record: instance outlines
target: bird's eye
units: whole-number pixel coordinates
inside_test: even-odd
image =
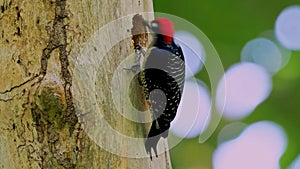
[[[150,24],[152,25],[151,26],[155,28],[156,28],[158,27],[158,23],[154,22]]]

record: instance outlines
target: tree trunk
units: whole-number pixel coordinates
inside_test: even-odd
[[[149,129],[150,113],[145,102],[142,91],[133,72],[125,71],[123,67],[128,67],[135,62],[133,44],[140,44],[144,46],[149,43],[145,28],[141,23],[141,18],[152,19],[154,14],[142,12],[153,12],[151,0],[111,0],[89,1],[55,0],[30,2],[24,1],[0,0],[0,127],[0,168],[98,168],[171,168],[168,150],[167,141],[162,139],[159,143],[159,156],[151,161],[144,148],[144,139]]]

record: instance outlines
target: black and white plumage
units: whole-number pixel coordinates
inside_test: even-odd
[[[153,21],[152,24],[155,23],[156,28],[152,28],[155,34],[155,39],[152,47],[148,51],[148,53],[145,58],[145,63],[139,75],[139,83],[143,86],[146,99],[150,101],[151,107],[150,107],[153,117],[152,124],[145,143],[146,150],[152,160],[151,149],[152,147],[157,157],[157,146],[158,142],[161,137],[166,138],[169,130],[171,121],[175,118],[178,107],[180,103],[184,85],[185,73],[185,65],[183,53],[180,47],[174,43],[173,36],[173,26],[171,22],[165,18],[160,18]]]

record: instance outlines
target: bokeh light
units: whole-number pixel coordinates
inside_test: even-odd
[[[171,128],[170,129],[172,133],[179,137],[190,138],[198,136],[202,131],[204,131],[207,126],[204,126],[206,122],[210,117],[211,103],[211,99],[208,91],[204,84],[198,80],[192,79],[193,80],[186,81],[181,102],[179,106],[177,114],[174,120],[171,124]]]
[[[282,45],[277,39],[275,34],[274,30],[268,30],[263,32],[259,35],[262,37],[270,40],[276,44],[279,49],[281,53],[281,69],[286,66],[290,59],[291,55],[291,50],[288,49],[283,46]]]
[[[188,78],[194,75],[201,70],[202,67],[205,60],[205,53],[203,48],[201,44],[197,38],[193,35],[192,34],[185,31],[177,31],[174,36],[175,40],[175,42],[179,44],[181,47],[185,56],[189,56],[185,58],[187,70],[186,73],[186,78]]]
[[[289,168],[290,169],[300,169],[300,154],[296,159],[291,165]]]
[[[247,43],[242,50],[241,57],[241,61],[253,62],[262,66],[271,73],[275,73],[280,70],[282,63],[282,57],[280,49],[277,46],[274,42],[265,38],[258,38],[253,40],[252,40]]]
[[[278,17],[275,24],[275,31],[277,38],[282,45],[287,48],[293,50],[300,50],[300,6],[298,5],[294,5],[296,6],[291,6],[283,10]]]
[[[218,138],[218,144],[220,144],[224,142],[235,138],[239,136],[241,133],[247,126],[245,123],[239,122],[234,122],[232,123],[231,123],[223,127],[221,131],[219,132],[218,136],[217,140]]]
[[[281,127],[280,127],[274,123],[266,121],[262,121],[253,124],[246,128],[239,137],[233,140],[224,143],[219,146],[215,152],[213,156],[213,163],[214,169],[279,169],[279,160],[281,156],[285,150],[286,146],[286,137],[284,132]]]
[[[258,105],[268,97],[270,93],[272,85],[272,81],[270,76],[266,70],[262,67],[256,64],[248,62],[243,62],[234,65],[228,69],[224,76],[220,81],[217,89],[216,100],[216,105],[220,113],[223,107],[223,102],[225,105],[223,112],[223,117],[229,119],[240,119],[245,117],[249,115],[256,107]]]

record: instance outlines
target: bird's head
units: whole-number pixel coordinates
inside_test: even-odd
[[[173,40],[174,32],[174,28],[173,24],[169,19],[165,18],[156,18],[156,19],[152,21],[150,25],[146,23],[146,24],[156,35],[159,41],[161,37],[163,41],[168,44],[172,42]]]

